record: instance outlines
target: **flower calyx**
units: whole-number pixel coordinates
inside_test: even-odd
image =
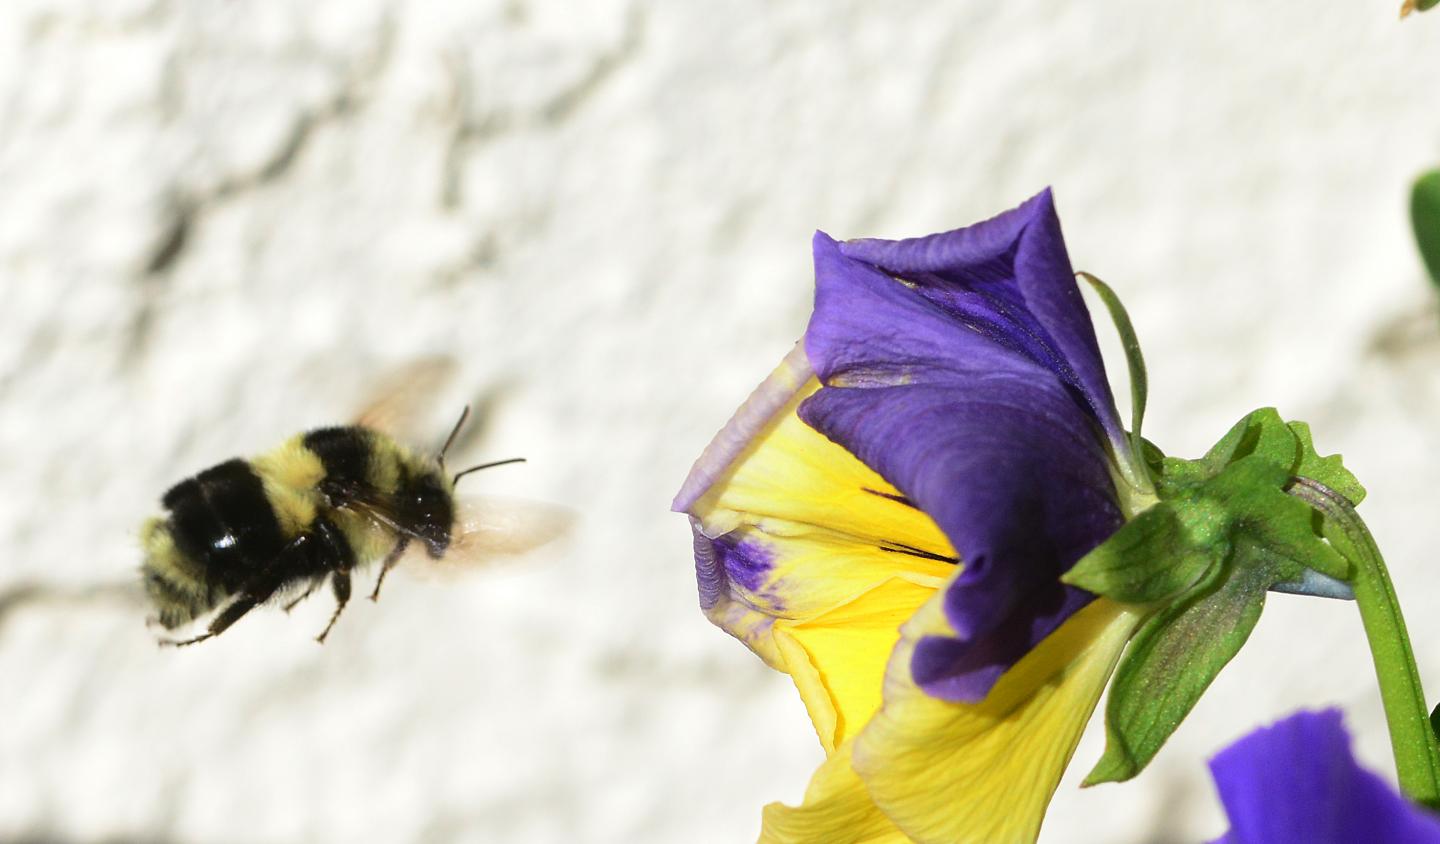
[[[1218,674],[1244,644],[1262,612],[1267,590],[1349,598],[1350,561],[1325,539],[1323,513],[1289,491],[1300,478],[1312,480],[1358,504],[1365,491],[1336,456],[1321,457],[1314,449],[1307,424],[1286,421],[1271,407],[1243,417],[1205,456],[1193,461],[1166,457],[1151,446],[1145,452],[1158,500],[1067,571],[1063,581],[1122,603],[1144,607],[1149,616],[1129,645],[1112,682],[1106,713],[1107,747],[1084,784],[1129,780],[1143,770]]]

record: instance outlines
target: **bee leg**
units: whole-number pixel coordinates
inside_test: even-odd
[[[212,622],[205,633],[193,638],[179,641],[171,640],[161,640],[160,645],[179,647],[194,644],[219,635],[255,607],[269,598],[279,587],[280,581],[267,571],[265,580],[257,579],[247,585],[240,595],[231,602]]]
[[[293,555],[307,553],[310,540],[309,534],[301,534],[282,550],[270,563],[247,580],[236,593],[236,597],[214,618],[204,634],[187,640],[160,640],[160,645],[178,647],[194,644],[219,635],[255,607],[269,599],[285,581]]]
[[[323,644],[326,638],[343,611],[351,595],[351,580],[350,571],[347,569],[334,571],[331,576],[331,582],[337,605],[327,626],[317,637],[316,642]]]
[[[378,596],[385,577],[388,572],[396,563],[407,547],[410,540],[409,536],[402,535],[392,550],[388,553],[383,562],[374,589],[369,597],[372,602],[378,601]]]
[[[330,571],[332,588],[337,601],[337,606],[329,622],[316,640],[322,645],[348,602],[351,592],[351,582],[350,573],[356,562],[353,549],[338,528],[326,518],[320,517],[314,524],[314,532],[321,545],[319,551],[324,567]]]

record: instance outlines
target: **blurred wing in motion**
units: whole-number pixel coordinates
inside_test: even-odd
[[[519,499],[484,496],[460,496],[456,502],[456,528],[444,561],[459,565],[491,558],[524,554],[561,537],[567,532],[574,520],[573,513],[556,505]]]
[[[433,428],[430,424],[430,412],[457,369],[454,359],[446,356],[433,356],[419,359],[395,369],[381,379],[354,421],[357,425],[379,431],[405,443],[427,443],[433,436]]]
[[[500,562],[522,556],[566,535],[574,522],[574,514],[565,507],[521,499],[485,496],[458,496],[456,502],[456,523],[450,546],[440,560],[431,559],[418,549],[409,550],[401,560],[411,574],[451,571]]]

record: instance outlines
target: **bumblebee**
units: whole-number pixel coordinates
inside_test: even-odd
[[[467,419],[468,407],[437,454],[418,454],[378,428],[364,423],[322,428],[297,435],[271,451],[249,460],[229,459],[175,485],[161,498],[166,515],[147,521],[141,530],[143,584],[161,626],[172,631],[218,609],[202,634],[182,640],[161,640],[164,645],[186,646],[217,636],[259,605],[300,592],[284,606],[286,612],[329,580],[337,604],[318,641],[323,643],[351,598],[353,572],[379,562],[381,566],[370,598],[376,601],[387,572],[413,547],[435,560],[528,550],[556,536],[563,525],[535,509],[519,518],[498,511],[498,502],[471,504],[456,501],[455,483],[470,472],[523,461],[519,458],[481,464],[448,477],[443,458]]]

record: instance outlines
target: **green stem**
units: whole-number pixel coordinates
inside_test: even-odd
[[[1351,582],[1372,655],[1390,735],[1400,787],[1410,799],[1432,807],[1440,806],[1440,745],[1429,721],[1429,711],[1400,606],[1382,557],[1370,532],[1347,499],[1321,483],[1301,477],[1289,491],[1319,509],[1326,517],[1326,537],[1353,564]]]

